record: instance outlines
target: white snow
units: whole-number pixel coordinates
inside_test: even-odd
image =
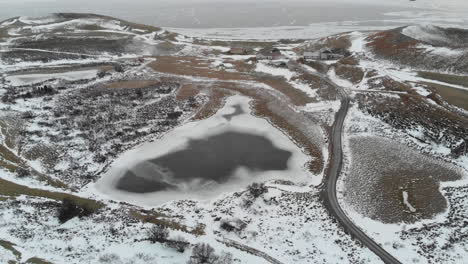
[[[416,210],[408,201],[408,193],[407,191],[403,191],[402,193],[404,205],[405,204],[411,212],[416,212]]]
[[[349,49],[350,52],[359,53],[361,53],[365,51],[365,47],[366,43],[364,34],[361,32],[355,32],[357,31],[353,32],[349,35],[351,39],[351,46]]]
[[[424,24],[420,25],[417,25],[409,26],[403,29],[402,32],[405,35],[414,39],[427,42],[436,41],[446,41],[448,40],[441,35],[439,34],[440,30],[433,25],[431,24]]]
[[[433,55],[441,56],[446,57],[458,57],[468,52],[466,49],[452,49],[445,47],[436,47],[429,45],[427,45],[421,44],[417,47],[423,49],[427,52]]]
[[[309,85],[305,83],[300,81],[301,80],[294,80],[296,81],[291,81],[288,83],[292,84],[293,87],[304,92],[308,95],[313,98],[317,96],[317,89],[312,89]]]
[[[19,21],[25,24],[32,25],[48,24],[51,23],[56,22],[58,18],[56,16],[50,15],[52,16],[38,17],[33,17],[23,16],[18,18],[18,22]]]
[[[86,70],[84,71],[74,71],[61,73],[39,74],[14,75],[7,76],[5,79],[10,82],[11,85],[16,86],[28,85],[41,82],[52,79],[62,79],[66,80],[71,81],[86,79],[90,79],[96,77],[98,70]]]
[[[255,71],[270,74],[276,76],[281,76],[285,78],[285,79],[289,81],[290,79],[296,75],[296,73],[289,70],[289,69],[277,67],[270,66],[264,63],[260,62],[258,62]]]
[[[346,119],[344,131],[346,131],[343,142],[344,159],[344,171],[339,178],[337,186],[337,193],[340,204],[352,221],[362,228],[364,232],[380,244],[390,253],[404,263],[411,263],[416,260],[420,263],[433,263],[421,255],[421,244],[428,244],[435,239],[432,233],[426,233],[422,231],[405,237],[402,232],[416,228],[423,228],[426,226],[433,226],[439,223],[447,223],[446,219],[449,209],[431,219],[419,221],[413,224],[400,223],[396,224],[383,223],[369,218],[356,212],[345,200],[344,193],[344,180],[350,168],[349,164],[353,162],[353,158],[349,144],[349,138],[356,136],[378,136],[386,138],[393,138],[406,144],[418,144],[419,141],[412,137],[424,138],[422,127],[407,132],[411,137],[404,133],[400,133],[384,122],[360,111],[357,106],[352,106]],[[453,182],[440,182],[440,191],[445,195],[444,188],[448,187],[463,186],[468,186],[467,170],[468,158],[465,156],[453,161],[461,168],[464,168],[465,177],[461,180]],[[457,246],[449,251],[438,251],[433,253],[446,258],[446,263],[459,263],[465,254],[466,250]],[[439,246],[448,242],[449,236],[454,230],[449,224],[440,228],[441,235],[437,235],[437,242]],[[402,190],[401,198],[406,206],[412,212],[417,212],[417,208],[412,205],[410,194],[406,190]],[[441,155],[436,146],[428,145],[423,145],[420,147],[432,149],[432,155]],[[467,203],[461,198],[460,203],[462,207]]]
[[[309,103],[301,109],[302,111],[311,112],[327,111],[331,110],[335,112],[339,110],[341,106],[341,101],[337,100],[338,101],[323,101],[315,103]]]
[[[426,97],[427,95],[428,97],[431,93],[431,92],[424,88],[419,86],[415,86],[413,89],[419,94]]]
[[[332,69],[327,73],[330,80],[334,82],[336,84],[342,87],[350,89],[354,87],[354,85],[349,81],[339,77],[336,74],[335,69]]]

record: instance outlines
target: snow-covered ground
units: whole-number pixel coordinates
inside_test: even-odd
[[[352,173],[351,168],[357,169],[358,165],[350,166],[355,162],[362,162],[362,160],[356,161],[352,154],[350,140],[357,137],[379,137],[386,140],[390,138],[397,141],[394,145],[399,141],[414,147],[407,150],[414,151],[415,146],[414,140],[406,134],[397,131],[378,119],[363,113],[356,106],[352,107],[345,123],[344,152],[345,159],[344,168],[337,185],[339,201],[348,216],[371,237],[379,243],[389,252],[403,263],[435,263],[439,261],[456,264],[463,263],[465,257],[468,244],[463,240],[455,242],[450,241],[467,230],[455,218],[468,212],[467,203],[468,196],[462,191],[468,187],[468,168],[461,169],[466,162],[466,156],[458,159],[458,172],[463,175],[463,179],[452,182],[441,182],[439,191],[448,199],[449,207],[443,212],[431,219],[419,221],[415,223],[401,223],[391,224],[371,219],[365,215],[358,213],[356,209],[360,205],[348,203],[344,195],[350,190],[345,189],[345,180]],[[419,209],[414,207],[408,198],[412,195],[403,189],[401,193],[401,201],[410,213],[416,213]],[[443,246],[453,243],[453,247],[448,250]],[[435,151],[434,155],[440,155],[435,147],[428,148]],[[404,158],[404,162],[411,162],[411,158]],[[447,161],[446,166],[453,168]]]
[[[91,218],[74,218],[61,225],[55,215],[55,208],[46,206],[39,210],[37,206],[49,200],[27,197],[17,198],[17,202],[2,202],[0,216],[0,228],[2,235],[2,240],[16,244],[12,247],[21,253],[19,257],[14,255],[8,250],[0,246],[0,263],[7,263],[12,260],[24,262],[34,257],[55,263],[110,263],[114,264],[135,263],[150,263],[148,262],[175,264],[186,263],[190,256],[190,249],[181,254],[174,249],[158,243],[152,245],[147,239],[147,230],[153,225],[148,223],[145,224],[128,218],[128,217],[118,204],[110,204],[99,217]],[[181,236],[191,243],[205,242],[215,247],[218,254],[222,251],[230,252],[242,263],[268,263],[263,259],[226,246],[211,237],[203,237],[203,240],[195,236],[179,231],[171,231],[170,238]]]
[[[11,85],[16,86],[20,86],[33,84],[42,82],[47,80],[56,79],[62,79],[70,81],[73,81],[87,79],[91,79],[96,77],[98,72],[97,70],[86,70],[84,71],[76,71],[60,73],[38,74],[11,75],[6,77],[5,79],[10,82]]]

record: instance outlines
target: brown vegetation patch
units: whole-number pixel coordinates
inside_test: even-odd
[[[227,60],[226,62],[233,64],[236,70],[240,72],[248,73],[253,72],[256,66],[254,63],[248,64],[247,62],[239,60]]]
[[[340,49],[346,50],[350,48],[352,44],[348,35],[344,35],[340,34],[338,35],[334,35],[319,39],[318,41],[311,43],[308,44],[295,49],[296,53],[301,53],[306,50],[319,50],[323,48]]]
[[[192,119],[195,120],[200,120],[205,119],[215,114],[224,104],[225,99],[230,95],[233,94],[228,91],[219,87],[216,88],[212,87],[209,89],[209,93],[210,93],[208,102],[204,104],[201,108]]]
[[[191,83],[187,83],[187,84],[182,85],[177,92],[176,96],[176,100],[183,101],[193,97],[199,94],[200,92],[200,91],[196,84]]]
[[[338,64],[335,67],[335,71],[338,76],[340,77],[348,80],[354,84],[358,84],[362,81],[364,77],[364,73],[362,69],[358,67],[348,65],[344,65]]]
[[[313,98],[309,97],[309,95],[303,91],[295,88],[290,85],[283,77],[278,78],[278,77],[269,76],[267,77],[263,76],[259,76],[257,81],[261,82],[279,91],[285,95],[290,99],[292,104],[299,106],[303,106],[307,104],[315,101]]]
[[[462,177],[458,169],[413,150],[406,146],[387,139],[372,137],[351,137],[350,142],[351,151],[353,157],[349,173],[344,179],[344,200],[350,204],[360,213],[372,219],[389,223],[412,223],[424,219],[429,219],[442,212],[447,208],[447,202],[445,198],[439,191],[439,182],[457,180]],[[405,202],[403,198],[403,192],[407,192],[409,207]]]
[[[389,77],[383,77],[382,80],[382,84],[385,89],[385,90],[394,91],[407,92],[411,91],[412,87],[410,85],[400,82],[397,81]]]
[[[53,147],[41,144],[37,144],[23,153],[23,155],[26,159],[31,160],[40,160],[42,165],[46,168],[50,170],[52,170],[58,163],[60,155],[60,151]]]
[[[258,116],[260,116],[268,119],[276,126],[287,133],[297,145],[303,147],[307,155],[309,155],[312,159],[307,165],[308,170],[316,174],[321,173],[323,169],[324,163],[322,152],[320,148],[311,142],[307,136],[293,125],[288,122],[286,118],[270,110],[266,102],[261,102],[257,100],[254,106],[254,113]]]
[[[377,70],[369,70],[371,71],[367,71],[365,75],[365,78],[372,78],[378,76],[379,74]]]
[[[48,74],[57,73],[76,72],[92,70],[96,70],[106,72],[114,70],[114,66],[106,64],[100,64],[102,65],[84,66],[71,66],[57,67],[35,68],[28,69],[24,71],[19,72],[15,72],[15,74]]]
[[[200,77],[209,78],[213,78],[221,80],[245,80],[250,78],[246,75],[241,73],[235,72],[231,72],[214,69],[209,69],[211,61],[197,57],[189,57],[159,56],[157,60],[149,64],[151,68],[159,72],[181,75]]]
[[[424,72],[420,71],[422,72],[418,72],[418,76],[419,76],[426,79],[434,80],[444,82],[450,84],[463,86],[468,88],[468,76],[464,75],[465,76],[449,74],[445,74],[433,72]]]
[[[41,258],[35,257],[33,257],[26,260],[26,264],[54,264],[51,262],[49,262]]]
[[[21,138],[24,131],[25,126],[23,121],[21,121],[19,117],[15,115],[6,115],[1,117],[0,118],[0,131],[4,138],[4,143],[8,148],[13,149],[17,148],[17,149],[21,150]]]
[[[349,56],[344,58],[343,58],[338,61],[339,64],[348,65],[354,66],[359,65],[359,59],[354,56]]]
[[[373,49],[376,54],[387,56],[397,55],[403,52],[406,52],[411,49],[415,50],[418,43],[416,40],[406,37],[399,32],[395,30],[389,30],[376,33],[369,36],[366,40],[368,41],[367,46]]]
[[[318,76],[311,74],[302,74],[298,76],[293,78],[293,80],[299,80],[304,83],[305,83],[312,88],[310,89],[316,89],[317,93],[317,94],[321,99],[326,100],[336,100],[338,97],[338,92],[335,88],[335,87],[331,85]],[[317,99],[310,98],[313,102],[317,102]]]
[[[328,72],[330,67],[329,65],[318,61],[307,61],[309,62],[304,62],[304,64],[309,66],[313,68],[319,72],[320,73],[324,74]]]
[[[59,201],[65,200],[63,199],[67,198],[73,200],[77,204],[81,206],[86,206],[94,211],[99,209],[105,206],[100,202],[85,198],[80,197],[67,193],[56,192],[38,189],[32,188],[14,183],[0,178],[0,195],[4,196],[15,197],[23,195],[30,196],[47,198]]]
[[[161,84],[161,82],[156,80],[129,80],[127,81],[122,81],[107,83],[105,84],[105,88],[112,88],[116,89],[127,88],[133,89],[144,88],[153,86],[157,86]]]
[[[201,224],[193,228],[181,224],[172,220],[169,220],[167,216],[157,213],[142,213],[135,210],[131,210],[130,213],[131,216],[145,223],[150,223],[163,226],[169,228],[173,230],[177,230],[192,234],[196,236],[200,236],[205,235],[205,226]]]
[[[218,40],[210,40],[198,39],[198,38],[194,40],[194,44],[201,45],[212,46],[233,47],[240,47],[248,49],[273,47],[272,46],[276,43],[272,42],[264,41],[265,42],[258,41],[252,42],[254,41],[240,41]]]
[[[422,82],[422,84],[431,88],[435,91],[448,103],[461,108],[467,111],[468,111],[468,92],[467,90],[459,89],[452,87],[433,83],[427,82]],[[431,97],[431,100],[432,99],[438,103],[438,104],[443,105],[443,102],[442,102],[436,98]]]
[[[425,97],[418,95],[401,94],[397,97],[393,96],[387,96],[375,93],[373,94],[359,94],[356,98],[359,104],[359,108],[373,116],[378,118],[396,129],[404,131],[416,129],[420,127],[424,129],[421,136],[415,137],[418,141],[429,144],[435,143],[443,145],[451,150],[451,153],[455,158],[463,154],[464,142],[468,142],[468,119],[463,117],[444,108],[436,106],[428,101]]]
[[[155,62],[151,63],[150,67],[159,72],[208,78],[224,81],[255,81],[266,84],[279,91],[288,97],[294,105],[301,106],[314,101],[304,92],[293,87],[284,78],[263,74],[251,74],[243,72],[230,72],[221,70],[209,69],[210,61],[195,57],[179,57],[163,56],[158,58]],[[246,65],[238,64],[242,67],[247,67]]]

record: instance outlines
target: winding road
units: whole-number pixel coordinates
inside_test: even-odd
[[[339,92],[341,102],[341,106],[336,115],[335,122],[331,130],[331,135],[329,148],[329,152],[331,156],[330,162],[323,185],[322,196],[329,211],[335,217],[345,230],[348,233],[358,240],[381,258],[384,263],[391,264],[400,264],[402,263],[382,248],[381,246],[368,236],[351,221],[341,207],[338,201],[336,193],[336,184],[341,171],[343,162],[342,138],[344,122],[350,105],[350,99],[344,88],[339,86],[324,75],[316,73],[313,73],[337,89]]]

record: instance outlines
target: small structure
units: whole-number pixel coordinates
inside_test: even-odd
[[[321,60],[321,56],[319,51],[313,52],[311,52],[307,51],[303,53],[303,57],[305,61]]]
[[[269,49],[268,48],[260,50],[256,56],[257,60],[276,60],[283,59],[285,58],[283,54],[281,53],[279,49],[275,48]]]
[[[246,48],[238,47],[235,47],[231,48],[228,52],[228,54],[233,55],[247,55],[249,52],[250,51]]]
[[[336,60],[340,59],[344,57],[344,55],[337,53],[333,52],[331,49],[325,48],[318,51],[312,52],[304,52],[303,57],[305,61],[320,60]]]

